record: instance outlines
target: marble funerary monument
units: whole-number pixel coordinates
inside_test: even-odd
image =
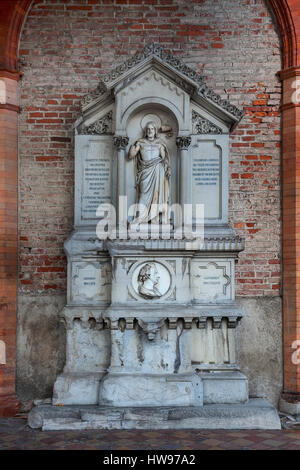
[[[130,428],[281,428],[276,409],[262,399],[249,399],[247,377],[240,372],[235,355],[235,331],[244,314],[235,303],[235,260],[245,244],[228,225],[228,163],[229,135],[244,113],[216,94],[205,85],[203,77],[155,44],[151,44],[104,77],[97,89],[83,99],[81,117],[75,124],[75,221],[74,232],[65,244],[68,261],[68,287],[67,304],[62,313],[67,333],[66,363],[63,373],[56,378],[52,405],[39,405],[30,412],[29,425],[49,429]],[[182,225],[173,217],[171,234],[164,233],[166,209],[170,204],[179,204],[185,218],[186,204],[192,204],[194,227],[202,225],[194,208],[197,203],[204,206],[204,234],[199,245],[185,237],[176,236]],[[102,240],[97,234],[105,216],[99,209],[100,204],[112,204],[116,209],[117,234]],[[120,211],[137,203],[142,204],[141,208],[121,221]],[[119,235],[123,230],[138,225],[140,232],[136,238]],[[148,237],[149,226],[157,229],[156,236]]]

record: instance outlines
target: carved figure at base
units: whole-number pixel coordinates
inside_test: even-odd
[[[169,186],[170,169],[169,162],[169,155],[167,147],[157,135],[158,131],[155,123],[151,121],[146,124],[144,131],[144,137],[136,141],[130,148],[128,157],[131,159],[136,158],[136,171],[137,209],[139,213],[132,222],[132,224],[138,224],[151,222],[159,223],[159,214],[168,211],[169,195],[170,191]]]
[[[146,299],[157,298],[162,296],[161,292],[159,291],[157,287],[160,277],[157,269],[155,263],[146,263],[141,269],[138,275],[138,281],[139,285],[138,290],[139,294]]]

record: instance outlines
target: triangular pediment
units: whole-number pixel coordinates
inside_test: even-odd
[[[135,77],[151,66],[153,68],[157,70],[161,70],[164,74],[178,83],[185,89],[192,93],[204,86],[204,77],[186,65],[180,60],[163,50],[162,46],[155,44],[150,44],[143,49],[142,51],[126,61],[121,65],[112,70],[111,72],[103,76],[102,81],[108,90],[117,87],[123,82],[130,81],[130,77]]]
[[[242,118],[244,111],[238,108],[227,100],[223,99],[211,89],[206,86],[204,77],[200,74],[185,64],[179,59],[163,49],[159,44],[151,43],[143,48],[143,49],[107,74],[103,76],[97,88],[82,100],[82,107],[83,113],[88,112],[92,107],[96,106],[109,99],[113,100],[113,96],[118,92],[126,87],[143,75],[148,70],[152,70],[158,72],[172,83],[190,95],[191,99],[199,105],[207,109],[214,115],[219,117],[222,121],[227,122],[228,126],[232,127]]]

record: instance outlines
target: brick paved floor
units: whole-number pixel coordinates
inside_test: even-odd
[[[286,450],[300,450],[300,430],[264,431],[255,430],[243,431],[203,430],[184,430],[172,431],[168,430],[154,431],[113,430],[73,431],[49,431],[43,432],[30,429],[26,424],[26,420],[19,418],[0,418],[0,450],[15,450],[19,449],[34,450],[43,450],[47,449],[56,450],[64,449],[69,450],[177,450],[251,450],[271,450],[275,449]]]

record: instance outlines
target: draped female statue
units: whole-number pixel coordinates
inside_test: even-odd
[[[168,150],[166,146],[158,136],[158,131],[155,123],[151,121],[145,125],[143,138],[137,140],[130,148],[128,157],[131,159],[136,158],[136,180],[137,200],[139,215],[135,217],[132,223],[147,223],[151,221],[157,223],[159,222],[159,214],[166,212],[169,202],[169,195],[170,191],[169,186],[170,171]]]

